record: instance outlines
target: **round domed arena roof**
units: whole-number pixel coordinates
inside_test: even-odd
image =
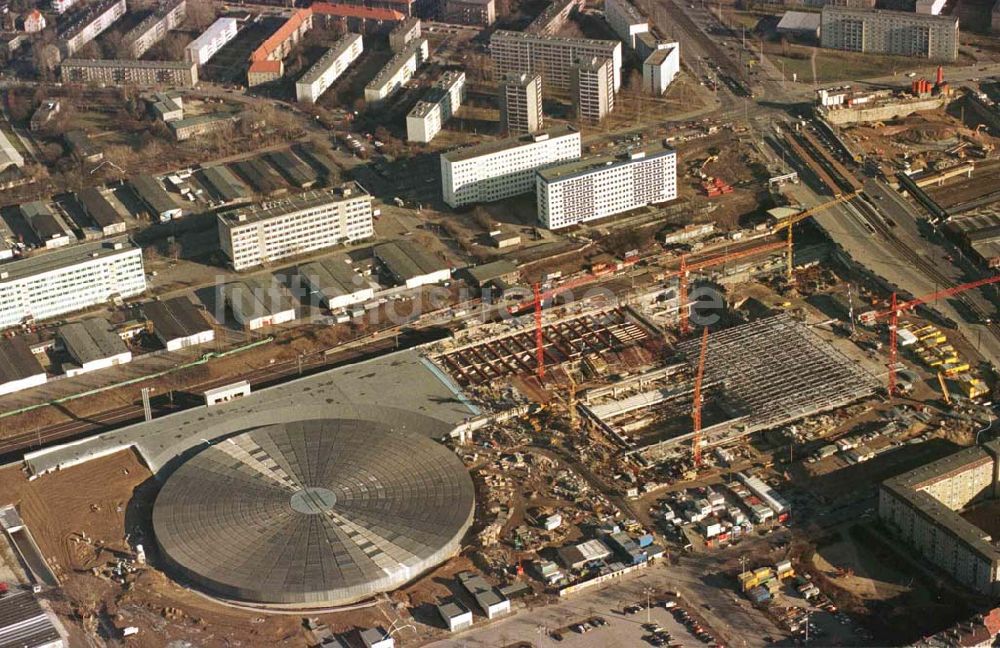
[[[457,552],[474,513],[474,488],[467,469],[452,451],[425,436],[396,432],[377,422],[343,419],[324,419],[268,425],[217,441],[186,461],[168,477],[154,503],[153,528],[160,548],[170,567],[211,593],[225,598],[264,604],[336,607],[399,587]]]

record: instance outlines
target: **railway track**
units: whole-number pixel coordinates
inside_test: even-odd
[[[916,252],[897,237],[881,215],[868,201],[866,197],[857,197],[848,202],[863,218],[896,252],[897,256],[909,262],[927,277],[933,279],[943,290],[959,284],[943,273],[932,263]],[[984,325],[996,339],[1000,341],[1000,323],[993,322],[992,317],[988,314],[973,300],[967,295],[960,294],[952,297],[977,316],[981,322],[990,322]]]

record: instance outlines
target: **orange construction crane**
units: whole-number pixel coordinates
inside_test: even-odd
[[[787,229],[786,248],[786,277],[790,282],[793,278],[793,226],[801,221],[838,204],[852,199],[860,194],[860,190],[847,194],[845,194],[828,201],[815,206],[790,217],[776,226],[774,231],[776,232],[783,228]]]
[[[736,252],[709,257],[693,263],[688,263],[686,255],[681,257],[679,270],[665,274],[665,278],[677,277],[678,281],[679,327],[682,333],[686,334],[690,330],[689,317],[689,311],[687,307],[688,295],[688,276],[693,272],[743,258],[761,254],[784,248],[786,243],[780,241],[765,244]]]
[[[534,297],[535,336],[536,348],[537,375],[540,379],[544,378],[545,371],[544,362],[544,339],[542,327],[542,303],[540,286],[537,282],[533,285]]]
[[[703,380],[705,363],[709,332],[708,327],[704,327],[701,341],[699,361],[695,378],[693,393],[693,402],[692,417],[694,433],[692,440],[693,460],[696,468],[700,467],[702,461],[701,446],[701,440],[702,419],[701,415],[702,397],[701,393]]]
[[[891,399],[896,390],[897,356],[897,333],[899,314],[914,309],[920,305],[934,301],[980,287],[1000,282],[1000,274],[990,277],[966,283],[932,293],[928,295],[904,302],[897,302],[897,294],[892,292],[889,309],[875,314],[874,319],[888,319],[889,335],[888,394]]]

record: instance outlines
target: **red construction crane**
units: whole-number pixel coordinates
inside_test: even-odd
[[[542,327],[542,303],[540,286],[537,282],[533,285],[534,297],[535,336],[536,348],[537,375],[539,379],[544,378],[545,371],[544,360],[544,339]]]
[[[699,360],[694,383],[692,417],[694,433],[692,440],[693,459],[695,467],[700,467],[702,461],[701,448],[701,440],[702,419],[701,415],[702,397],[701,391],[702,387],[708,339],[709,332],[708,327],[704,327],[701,342]]]
[[[682,255],[680,261],[680,268],[676,271],[665,274],[665,278],[677,277],[678,283],[679,327],[682,334],[688,333],[690,329],[689,316],[689,310],[687,306],[688,296],[688,276],[693,272],[714,266],[784,248],[786,244],[782,240],[731,253],[723,254],[703,259],[694,263],[688,263],[686,255]]]
[[[890,309],[874,314],[874,319],[879,320],[888,318],[889,334],[888,395],[890,398],[894,395],[896,387],[897,339],[898,320],[901,313],[911,310],[920,305],[931,302],[983,286],[1000,282],[1000,274],[990,277],[970,282],[945,289],[905,302],[897,302],[897,293],[892,293],[890,301]]]

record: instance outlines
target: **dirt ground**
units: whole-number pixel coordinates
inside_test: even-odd
[[[865,549],[848,536],[842,536],[840,540],[817,551],[813,558],[813,562],[817,569],[824,571],[834,584],[865,600],[881,600],[890,599],[909,590],[908,583],[913,579],[908,575],[898,572]]]

